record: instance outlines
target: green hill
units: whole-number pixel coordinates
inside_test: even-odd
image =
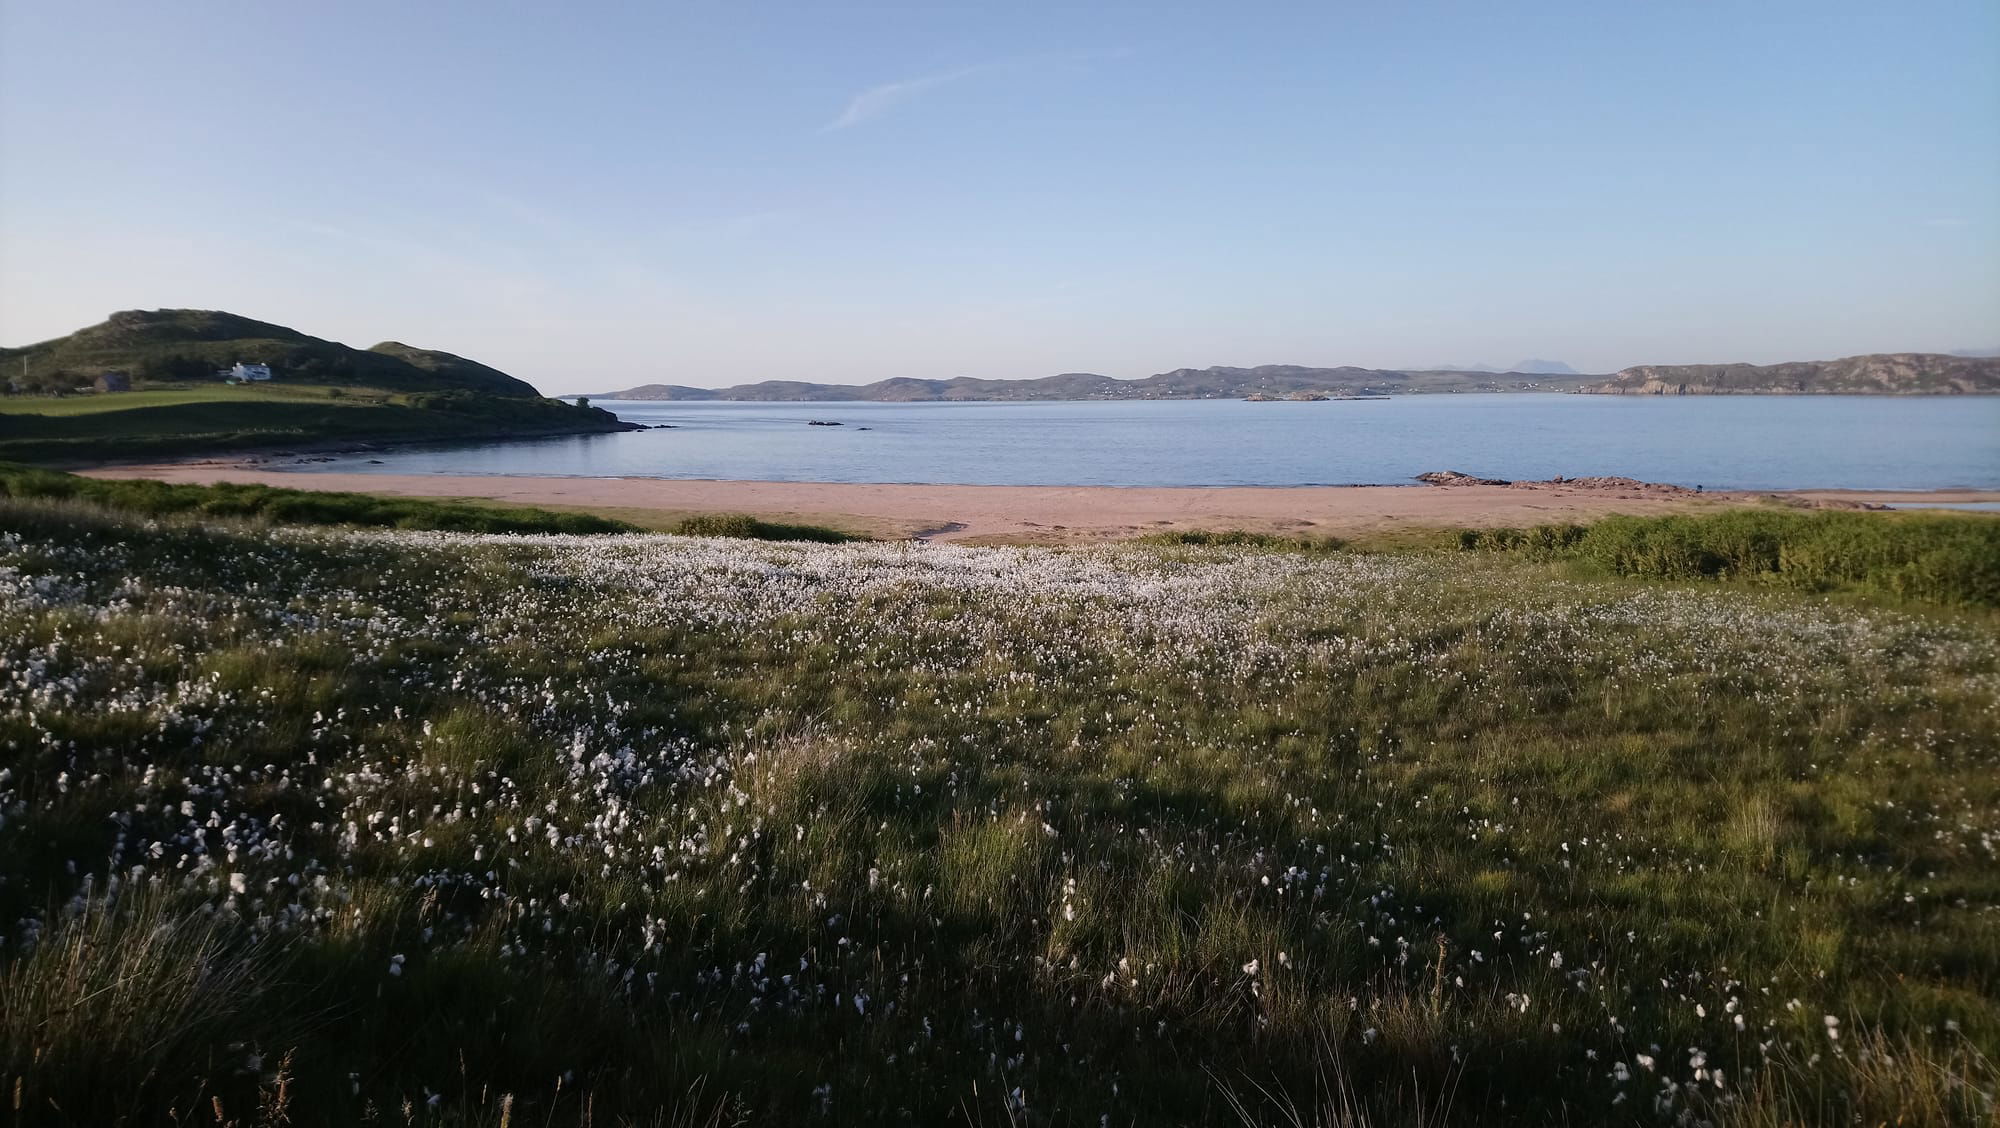
[[[0,349],[0,376],[10,394],[0,396],[0,458],[33,461],[94,462],[325,443],[481,440],[636,429],[605,411],[541,397],[530,384],[458,355],[387,341],[363,351],[281,326],[215,310],[124,311],[68,336],[22,348]],[[226,384],[217,373],[238,363],[269,365],[273,379],[240,385]],[[125,373],[131,390],[96,392],[90,385],[107,373]]]
[[[380,388],[400,392],[467,391],[507,397],[534,397],[539,394],[531,385],[487,366],[453,355],[386,341],[366,351],[308,335],[294,329],[214,310],[131,310],[111,314],[106,321],[60,338],[20,348],[0,349],[0,375],[22,392],[61,393],[84,386],[106,371],[127,372],[135,386],[214,381],[216,372],[240,362],[269,364],[278,380],[291,383]]]

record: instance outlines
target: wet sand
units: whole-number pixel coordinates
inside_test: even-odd
[[[1362,536],[1418,527],[1497,527],[1586,520],[1614,513],[1656,514],[1780,497],[1821,504],[2000,501],[2000,491],[1869,492],[1836,490],[1685,496],[1679,492],[1571,487],[1555,484],[1501,486],[1165,487],[916,485],[514,476],[468,476],[290,472],[220,460],[103,468],[83,472],[101,478],[147,478],[186,483],[239,482],[294,488],[447,498],[477,498],[515,504],[605,510],[648,524],[695,512],[741,512],[771,519],[829,524],[879,536],[916,536],[944,541],[1067,543],[1124,538],[1155,531],[1235,529],[1320,536]]]

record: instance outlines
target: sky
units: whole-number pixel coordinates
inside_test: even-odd
[[[220,308],[362,347],[388,338],[474,357],[559,394],[662,382],[714,387],[758,379],[1023,378],[1080,370],[1131,378],[1179,367],[1275,363],[1403,367],[1558,358],[1585,372],[1649,363],[1779,360],[2000,347],[2000,5],[1991,1],[1628,3],[1039,3],[538,3],[0,0],[0,345],[47,340],[129,308]]]

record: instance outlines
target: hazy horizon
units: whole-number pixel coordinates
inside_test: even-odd
[[[358,2],[333,9],[0,2],[0,344],[21,345],[62,335],[126,308],[218,308],[362,347],[388,338],[465,355],[564,394],[660,383],[713,387],[775,379],[859,385],[890,377],[1024,379],[1078,371],[1131,379],[1187,366],[1284,364],[1410,368],[1545,358],[1597,373],[1637,364],[1825,359],[1870,352],[1980,350],[2000,341],[2000,9],[1971,0],[1898,6],[1786,3],[1745,9],[1447,5],[1242,12],[1208,5],[1021,6],[989,11],[764,5],[637,11],[594,5],[539,11]]]

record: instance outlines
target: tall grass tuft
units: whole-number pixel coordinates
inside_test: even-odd
[[[0,1080],[21,1111],[45,1115],[57,1110],[68,1123],[114,1123],[133,1118],[151,1120],[167,1110],[197,1111],[216,1101],[254,1107],[267,1066],[278,1067],[286,1036],[297,1032],[272,992],[285,961],[278,947],[241,940],[218,916],[175,911],[161,895],[89,896],[52,924],[29,953],[0,969]]]
[[[1803,1062],[1795,1049],[1778,1053],[1747,1095],[1714,1105],[1717,1123],[1728,1128],[1782,1128],[1818,1124],[1990,1126],[2000,1122],[2000,1067],[1969,1041],[1948,1033],[1943,1040],[1893,1036],[1878,1029],[1861,1028],[1845,1047],[1830,1045],[1819,1062]],[[1827,1058],[1843,1083],[1829,1086],[1815,1071]]]
[[[1361,1085],[1351,1076],[1337,1038],[1323,1037],[1320,1043],[1311,1083],[1311,1097],[1302,1100],[1283,1086],[1247,1078],[1241,1085],[1223,1076],[1215,1079],[1225,1104],[1242,1128],[1429,1128],[1451,1124],[1457,1074],[1453,1069],[1430,1090],[1415,1076],[1388,1084]]]

